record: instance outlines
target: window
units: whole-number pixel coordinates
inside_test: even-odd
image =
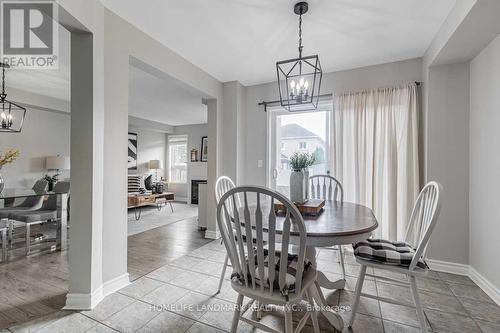
[[[268,137],[270,148],[269,155],[268,186],[286,195],[289,195],[289,185],[291,170],[289,164],[289,159],[295,152],[308,153],[315,156],[316,160],[315,164],[309,168],[310,175],[325,174],[329,172],[330,167],[329,163],[330,145],[329,135],[330,131],[330,116],[333,108],[332,103],[328,101],[322,104],[319,110],[312,112],[293,112],[295,113],[284,112],[281,107],[272,108],[268,110],[269,123],[268,130],[269,130]]]
[[[172,183],[187,183],[187,136],[169,136],[168,140],[169,152],[169,181]]]

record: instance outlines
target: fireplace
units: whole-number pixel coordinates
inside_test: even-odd
[[[196,204],[196,206],[199,202],[199,195],[198,190],[199,184],[206,184],[207,182],[207,180],[191,180],[191,196],[190,200],[191,204]]]

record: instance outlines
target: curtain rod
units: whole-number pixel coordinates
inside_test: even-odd
[[[274,100],[276,101],[263,101],[258,103],[259,106],[263,105],[264,107],[264,111],[267,112],[267,106],[269,105],[280,104],[280,101],[278,100]],[[319,98],[324,98],[331,97],[334,95],[331,93],[329,94],[324,94],[319,96]],[[422,83],[418,81],[414,81],[414,82],[416,86],[420,86],[421,84]]]

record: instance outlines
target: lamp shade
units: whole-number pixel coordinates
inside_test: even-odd
[[[157,170],[158,169],[162,169],[163,167],[163,165],[162,160],[150,160],[149,163],[149,169]]]
[[[46,157],[46,169],[51,170],[69,170],[70,168],[70,161],[69,157],[65,156],[48,156],[50,157]]]

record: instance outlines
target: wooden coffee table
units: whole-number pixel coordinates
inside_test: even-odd
[[[164,193],[146,194],[128,194],[128,198],[127,203],[129,209],[133,208],[134,210],[135,219],[138,220],[140,219],[142,211],[142,207],[152,205],[156,205],[159,211],[165,204],[169,203],[173,213],[173,207],[171,203],[175,198],[174,193],[170,192],[162,192]]]

